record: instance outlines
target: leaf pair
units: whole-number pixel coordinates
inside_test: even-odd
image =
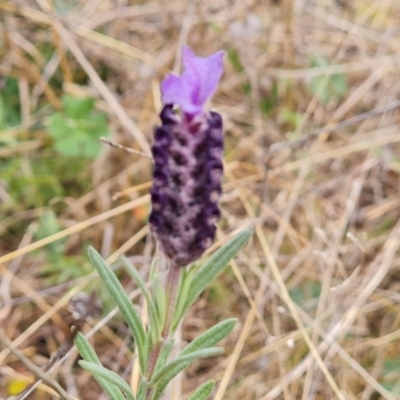
[[[191,306],[205,289],[222,271],[229,262],[247,243],[253,232],[253,228],[249,228],[242,231],[231,239],[231,240],[219,249],[209,258],[205,264],[201,266],[197,272],[192,276],[188,277],[189,281],[184,289],[177,307],[178,311],[175,315],[173,326],[173,331],[176,329],[180,322]],[[185,285],[185,281],[183,281],[183,286]]]
[[[215,351],[212,346],[224,339],[232,330],[238,320],[232,318],[219,323],[202,334],[195,339],[181,352],[177,358],[166,366],[162,376],[160,378],[153,394],[152,400],[158,400],[161,396],[168,383],[180,372],[192,363],[196,359],[200,358],[204,353],[204,357],[211,356],[206,353]]]
[[[127,383],[121,378],[113,372],[108,370],[103,367],[95,352],[90,345],[86,338],[79,331],[74,339],[75,344],[80,354],[85,361],[80,363],[81,366],[91,372],[105,392],[109,395],[112,400],[125,400],[125,396],[121,393],[121,389],[125,391],[126,390],[131,393],[126,393],[130,400],[135,400],[134,396]]]

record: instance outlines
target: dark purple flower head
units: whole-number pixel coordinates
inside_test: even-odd
[[[155,140],[152,149],[155,165],[151,192],[152,202],[152,210],[150,216],[150,226],[164,254],[175,266],[185,266],[198,259],[212,243],[215,237],[216,223],[220,217],[218,202],[221,192],[223,137],[222,117],[214,112],[207,112],[203,107],[215,91],[222,72],[222,58],[224,53],[220,51],[206,58],[199,58],[186,46],[183,50],[184,71],[181,76],[168,75],[161,84],[162,98],[165,104],[160,114],[162,125],[155,129]],[[181,113],[174,112],[173,105],[178,105]]]
[[[201,113],[206,102],[215,93],[219,81],[223,72],[223,51],[219,51],[206,58],[198,57],[195,54],[190,48],[184,47],[182,51],[182,58],[184,70],[181,76],[170,74],[165,78],[161,84],[162,100],[164,104],[174,104],[179,106],[183,112],[191,115],[195,115]]]

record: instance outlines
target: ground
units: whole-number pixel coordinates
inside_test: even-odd
[[[34,371],[21,361],[23,356],[44,370],[53,354],[68,346],[73,316],[67,305],[74,293],[94,291],[102,303],[103,313],[81,326],[105,365],[132,383],[132,342],[128,331],[88,261],[85,248],[91,243],[112,265],[122,253],[128,256],[146,280],[156,247],[147,225],[152,165],[149,150],[161,106],[159,84],[169,71],[180,71],[180,50],[186,43],[201,57],[225,49],[225,73],[209,107],[223,115],[225,130],[225,169],[218,236],[210,254],[240,230],[253,224],[255,231],[251,241],[191,309],[175,341],[180,348],[218,321],[232,316],[240,320],[232,334],[224,341],[225,355],[196,362],[174,382],[168,399],[187,399],[196,386],[212,378],[218,382],[211,398],[216,400],[319,399],[395,399],[400,397],[400,324],[399,289],[400,201],[399,93],[400,5],[397,1],[281,0],[147,1],[123,0],[0,0],[0,398],[16,395],[35,379]],[[51,371],[52,382],[40,385],[29,399],[60,398],[49,386],[56,381],[74,398],[88,400],[106,398],[91,375],[80,368],[74,348]],[[137,296],[135,284],[116,263],[118,277],[140,313],[146,315],[143,299]],[[100,136],[127,147],[129,151],[101,142]]]

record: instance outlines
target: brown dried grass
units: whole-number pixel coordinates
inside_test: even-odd
[[[211,107],[224,115],[226,127],[226,171],[222,206],[224,215],[216,248],[234,232],[249,223],[257,226],[253,240],[226,272],[192,309],[177,341],[181,346],[221,318],[236,316],[240,321],[234,333],[226,341],[227,356],[195,363],[184,376],[178,378],[168,399],[185,399],[198,384],[212,378],[218,380],[213,399],[393,399],[399,397],[383,388],[384,362],[399,357],[400,326],[398,256],[400,232],[399,172],[398,94],[400,37],[398,27],[400,4],[393,0],[318,1],[182,1],[178,0],[149,2],[96,0],[77,1],[63,15],[55,15],[51,0],[0,1],[1,40],[0,75],[18,77],[23,127],[7,134],[29,138],[0,156],[27,158],[42,151],[46,135],[32,137],[35,105],[42,101],[59,108],[62,93],[96,97],[97,107],[107,111],[114,140],[147,153],[160,104],[158,84],[167,71],[179,69],[179,47],[186,42],[199,54],[208,54],[221,48],[236,52],[244,69],[238,72],[227,59],[225,75]],[[39,210],[25,210],[0,221],[1,236],[10,235],[0,248],[0,293],[3,303],[0,313],[2,329],[20,353],[41,367],[69,334],[67,304],[73,294],[85,288],[95,278],[93,274],[54,288],[45,288],[38,273],[41,262],[33,251],[66,236],[71,253],[80,251],[79,242],[89,239],[112,263],[120,253],[139,255],[137,264],[146,270],[154,245],[141,216],[147,203],[151,164],[148,159],[108,147],[93,167],[93,185],[82,198],[67,198],[68,209],[59,216],[65,230],[42,241],[34,242],[30,227],[36,222]],[[120,319],[111,319],[115,310],[92,326],[93,341],[105,365],[134,382],[138,379],[132,374],[130,338]],[[98,384],[75,364],[77,353],[72,351],[51,375],[73,398],[100,399]],[[33,375],[17,355],[6,349],[4,339],[0,349],[0,397],[7,397],[7,385],[13,381],[32,381]],[[333,74],[346,74],[347,92],[343,98],[323,103],[309,91],[311,79],[322,76],[321,92]],[[40,385],[30,399],[59,398],[46,383]],[[54,67],[46,63],[40,49],[44,42],[56,47]],[[312,54],[324,55],[330,65],[319,68],[309,67]],[[25,235],[11,236],[10,228],[21,221],[27,226]],[[299,113],[301,118],[292,126],[284,117],[286,110]],[[268,116],[259,109],[261,100],[274,98]],[[62,90],[49,83],[53,73],[62,81]],[[304,290],[300,305],[288,294]],[[111,72],[103,82],[98,73],[104,65]],[[123,281],[128,293],[137,296],[128,280]],[[322,288],[319,297],[311,292],[314,286]],[[87,76],[87,83],[79,84],[81,75]],[[357,121],[350,119],[365,112]],[[398,372],[391,371],[392,381]]]

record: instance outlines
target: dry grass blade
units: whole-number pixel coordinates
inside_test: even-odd
[[[226,51],[223,79],[209,107],[223,115],[225,131],[224,178],[218,239],[208,251],[212,252],[246,225],[256,225],[256,236],[197,302],[182,325],[178,343],[182,347],[218,321],[231,317],[239,318],[238,326],[223,344],[229,357],[197,361],[173,383],[165,398],[183,400],[208,379],[216,379],[215,399],[249,400],[343,398],[350,399],[399,398],[400,278],[399,222],[400,152],[400,38],[398,30],[400,3],[392,0],[316,1],[244,1],[206,0],[201,2],[82,0],[0,0],[0,298],[2,334],[10,343],[0,342],[0,399],[14,395],[33,381],[21,355],[38,365],[46,365],[62,343],[67,342],[71,315],[67,303],[78,292],[98,286],[101,297],[108,301],[84,255],[86,246],[92,244],[110,264],[125,252],[148,280],[156,246],[147,226],[151,185],[150,134],[158,123],[161,104],[160,82],[168,73],[181,71],[181,46],[187,44],[202,57],[221,49]],[[140,377],[132,353],[131,339],[114,308],[87,332],[105,365],[137,387]],[[55,379],[70,397],[92,400],[103,398],[97,383],[76,366],[77,353],[73,349],[52,366]],[[27,398],[46,400],[59,395],[49,383],[34,384]],[[117,274],[144,319],[147,311],[123,270]],[[92,158],[81,155],[88,145],[99,150]],[[84,118],[82,108],[69,114],[75,105],[92,107]],[[77,144],[70,138],[86,136],[89,142]],[[57,130],[69,133],[57,138]]]
[[[129,153],[134,154],[151,159],[152,161],[152,159],[153,158],[145,153],[135,150],[119,144],[110,140],[110,139],[103,137],[101,137],[100,140],[104,143],[116,148],[123,150]]]
[[[77,59],[101,94],[118,117],[125,128],[129,131],[140,147],[145,153],[150,155],[150,149],[148,143],[143,134],[129,117],[125,111],[120,105],[114,96],[101,79],[93,67],[80,49],[76,42],[70,34],[59,21],[54,21],[55,26],[65,44]]]
[[[290,296],[287,288],[283,280],[273,257],[270,249],[260,229],[257,229],[257,236],[259,240],[271,267],[273,275],[281,291],[281,294],[288,307],[308,346],[319,367],[338,398],[344,400],[345,399],[337,384],[328,370],[318,351],[304,327],[304,325],[298,313]]]
[[[69,236],[74,233],[79,232],[89,227],[121,214],[125,212],[130,211],[136,207],[146,204],[149,200],[149,196],[147,195],[137,199],[136,199],[123,205],[87,220],[82,222],[39,241],[38,241],[16,251],[8,254],[0,258],[0,263],[5,263],[17,257],[43,247],[62,238]]]
[[[74,398],[68,395],[68,394],[55,380],[50,377],[42,370],[33,363],[27,358],[19,351],[13,347],[11,342],[5,334],[3,330],[0,329],[0,340],[9,350],[12,353],[32,372],[39,378],[45,382],[49,386],[55,390],[60,396],[64,400],[73,400]]]

